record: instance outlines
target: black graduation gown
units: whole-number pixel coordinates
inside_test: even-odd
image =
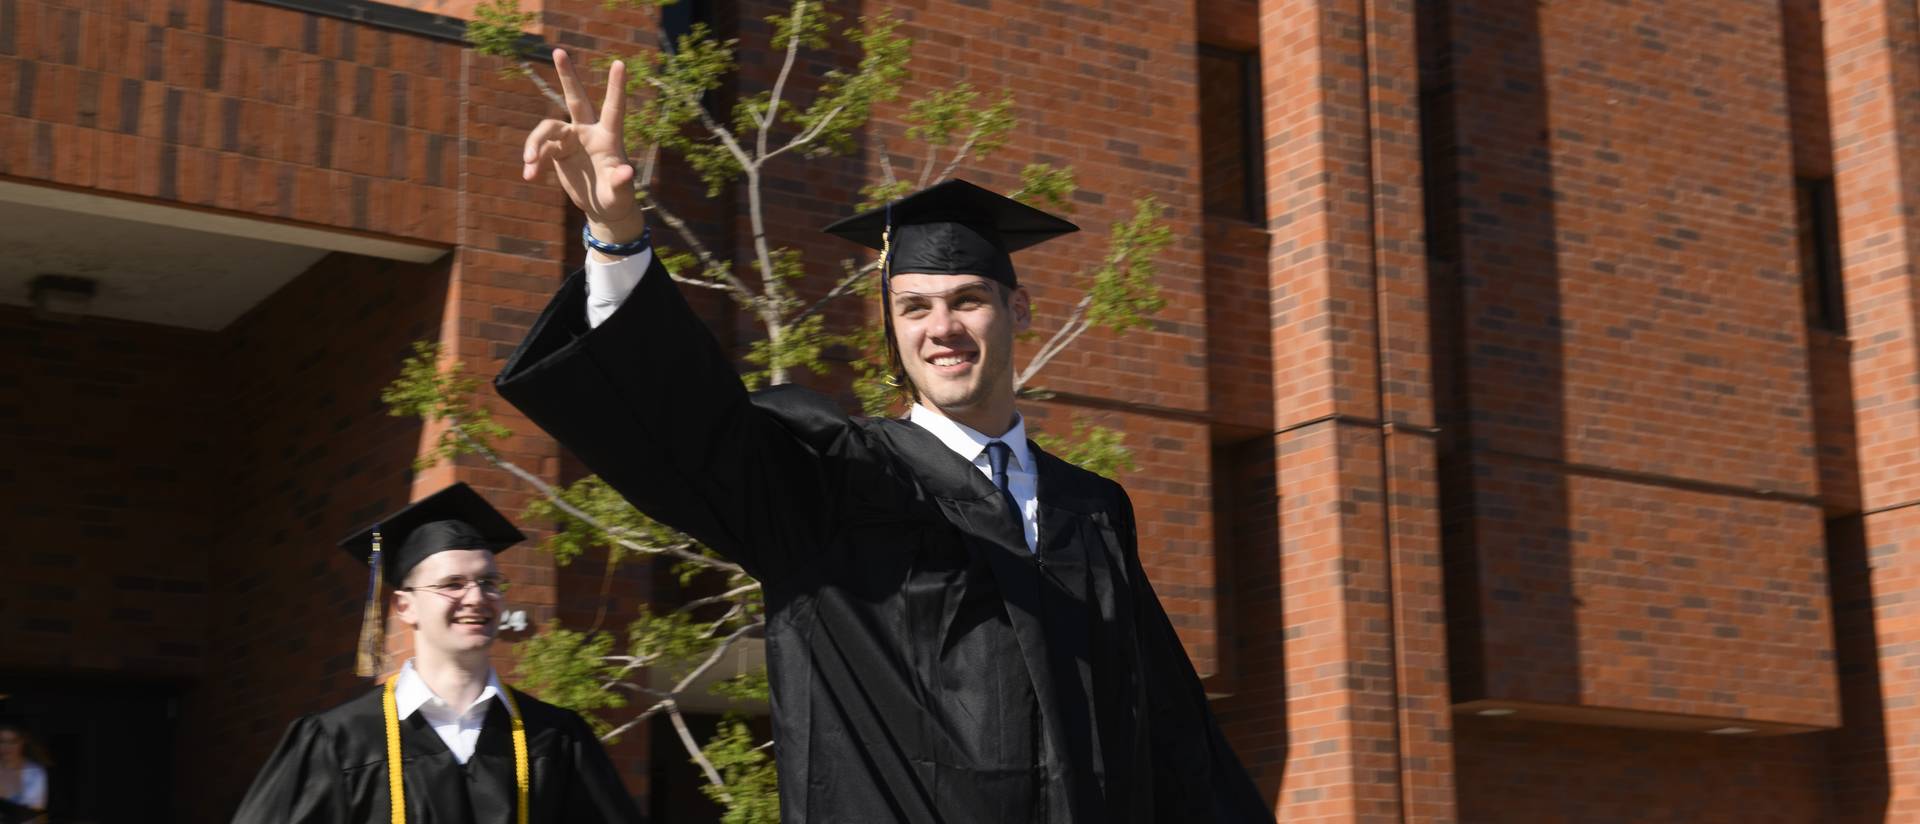
[[[385,725],[379,688],[334,708],[296,720],[260,772],[232,820],[237,824],[387,824],[391,821]],[[408,824],[515,824],[517,799],[510,716],[501,701],[493,700],[471,758],[462,766],[419,711],[399,721]],[[530,817],[534,823],[637,822],[642,818],[595,735],[578,715],[514,691],[525,724],[529,757]]]
[[[988,478],[929,433],[907,421],[849,418],[821,395],[787,386],[749,396],[726,357],[657,261],[616,314],[589,331],[581,273],[568,280],[496,380],[498,391],[647,514],[694,536],[742,565],[763,583],[768,611],[768,659],[783,821],[793,824],[836,822],[1272,822],[1273,815],[1221,735],[1194,671],[1139,565],[1132,508],[1121,486],[1035,449],[1041,517],[1038,554],[1028,551],[1017,518]]]

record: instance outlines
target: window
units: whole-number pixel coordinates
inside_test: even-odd
[[[663,48],[670,52],[677,51],[679,40],[690,33],[694,24],[703,24],[711,28],[714,24],[710,0],[679,0],[660,7],[660,23]]]
[[[1841,274],[1835,194],[1831,178],[1799,178],[1796,182],[1798,245],[1805,303],[1809,325],[1843,335],[1846,330],[1844,296]]]
[[[1201,45],[1199,49],[1199,76],[1203,199],[1206,215],[1264,223],[1264,187],[1261,136],[1258,57],[1256,52]]]

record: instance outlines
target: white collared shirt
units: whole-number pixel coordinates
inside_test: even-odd
[[[589,252],[585,263],[587,296],[587,317],[590,329],[596,327],[612,315],[637,285],[651,265],[653,252],[650,248],[637,254],[605,262],[597,259],[597,253]]]
[[[1039,505],[1037,497],[1037,482],[1032,453],[1025,433],[1024,418],[1017,414],[1013,427],[999,437],[989,437],[946,416],[930,407],[916,403],[910,411],[908,420],[931,433],[962,458],[970,462],[991,480],[991,467],[986,450],[987,443],[1000,440],[1010,446],[1012,455],[1008,468],[1008,490],[1020,508],[1026,543],[1030,551],[1037,551]]]
[[[455,708],[435,694],[415,670],[410,658],[395,677],[395,709],[400,718],[408,718],[416,711],[420,711],[460,764],[467,763],[474,751],[492,700],[501,698],[503,688],[496,675],[490,670],[486,685],[472,703],[464,708]]]
[[[990,438],[927,407],[916,403],[909,415],[910,421],[933,434],[963,459],[973,464],[991,479],[991,468],[984,448],[989,441],[1000,440],[1011,446],[1012,459],[1008,468],[1009,491],[1021,509],[1025,539],[1030,552],[1037,551],[1039,507],[1037,497],[1037,477],[1022,418],[1017,415],[1014,426],[999,438]],[[589,254],[585,265],[587,285],[587,317],[590,327],[596,327],[613,314],[632,291],[651,264],[652,252],[648,251],[609,262],[597,260],[594,254]]]

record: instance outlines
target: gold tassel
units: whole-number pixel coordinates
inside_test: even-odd
[[[381,609],[381,598],[383,581],[380,532],[376,529],[373,534],[369,591],[365,603],[355,663],[355,673],[361,677],[374,677],[381,672],[384,649],[384,625]]]

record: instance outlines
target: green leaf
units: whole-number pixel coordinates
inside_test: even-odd
[[[1129,220],[1114,224],[1107,254],[1096,271],[1089,292],[1092,298],[1087,315],[1090,323],[1120,332],[1150,326],[1149,318],[1164,308],[1165,302],[1160,298],[1156,280],[1158,256],[1172,243],[1173,235],[1169,226],[1162,220],[1165,210],[1153,196],[1135,200],[1135,213]]]
[[[1122,472],[1130,472],[1137,468],[1132,451],[1124,445],[1125,434],[1114,429],[1092,424],[1080,417],[1073,421],[1070,437],[1063,438],[1047,433],[1035,433],[1034,440],[1044,450],[1070,463],[1107,478],[1117,479]]]
[[[678,42],[674,53],[644,52],[626,59],[629,68],[628,93],[642,101],[630,108],[623,130],[632,156],[638,156],[645,147],[657,145],[683,156],[707,185],[709,198],[717,195],[743,171],[738,160],[702,122],[705,95],[722,87],[735,67],[737,40],[716,41],[705,24],[696,24]]]
[[[841,20],[838,15],[825,11],[821,3],[814,0],[796,0],[787,13],[766,16],[765,20],[774,27],[774,34],[769,43],[771,51],[785,52],[797,37],[801,49],[824,49],[828,47],[827,37],[831,25]]]
[[[585,633],[564,629],[556,618],[543,626],[540,632],[513,645],[517,661],[515,671],[518,684],[549,703],[579,712],[601,733],[611,728],[594,714],[593,710],[621,708],[627,705],[626,693],[604,686],[623,675],[623,666],[607,660],[614,638],[606,633]]]
[[[490,451],[493,440],[510,436],[511,430],[491,420],[491,412],[473,401],[480,384],[478,380],[464,374],[464,366],[459,360],[440,365],[440,348],[437,342],[423,340],[413,343],[413,354],[403,360],[399,377],[383,389],[380,396],[393,417],[417,417],[427,423],[447,423],[427,453],[415,461],[415,469],[424,469],[444,460],[451,460],[460,455]]]
[[[891,380],[891,365],[885,343],[885,329],[881,323],[874,322],[855,332],[842,335],[839,339],[840,343],[858,355],[851,364],[855,373],[852,388],[864,414],[871,417],[885,416],[912,401],[907,392]]]
[[[729,714],[720,723],[715,734],[701,750],[722,777],[724,788],[704,783],[701,790],[715,801],[727,807],[722,819],[723,824],[778,824],[780,817],[777,776],[772,759],[745,722],[736,714]]]
[[[652,612],[651,607],[642,607],[639,616],[628,627],[628,654],[635,657],[656,660],[655,666],[682,665],[695,662],[709,654],[719,641],[708,634],[706,626],[695,621],[687,613],[675,612],[659,615]]]
[[[741,674],[717,683],[710,690],[713,694],[738,700],[766,702],[770,697],[770,684],[766,669],[760,669],[749,673]]]
[[[492,0],[475,6],[473,19],[468,22],[465,35],[467,42],[482,54],[508,59],[509,66],[501,71],[503,75],[523,74],[527,71],[522,63],[528,55],[525,29],[537,19],[533,12],[521,12],[517,0]]]
[[[750,344],[745,360],[762,368],[751,370],[741,376],[751,391],[766,386],[775,369],[786,370],[803,368],[816,374],[825,374],[827,367],[824,357],[825,350],[837,338],[825,332],[825,315],[817,313],[783,328],[777,338],[763,338]]]
[[[788,122],[803,133],[818,131],[805,150],[809,156],[849,153],[856,148],[855,136],[869,119],[874,105],[896,99],[907,74],[906,65],[910,57],[911,39],[894,33],[898,24],[888,13],[861,18],[860,25],[847,30],[846,34],[862,55],[853,72],[836,69],[827,72],[816,98],[804,109],[786,108]]]
[[[862,211],[874,208],[905,196],[913,191],[915,187],[914,182],[909,180],[898,180],[892,183],[877,183],[866,186],[861,189],[862,200],[855,209]]]
[[[1073,212],[1073,205],[1069,199],[1077,186],[1072,168],[1056,168],[1048,164],[1035,163],[1024,166],[1021,172],[1022,186],[1009,195],[1012,199],[1041,208],[1059,211]]]
[[[555,530],[543,543],[543,548],[553,553],[557,564],[565,566],[592,548],[605,548],[609,553],[609,563],[617,564],[633,553],[617,541],[616,536],[650,548],[692,543],[690,538],[644,515],[597,475],[590,475],[560,490],[561,500],[612,530],[611,534],[576,517],[546,498],[537,498],[530,503],[524,518],[527,522],[553,522]]]

